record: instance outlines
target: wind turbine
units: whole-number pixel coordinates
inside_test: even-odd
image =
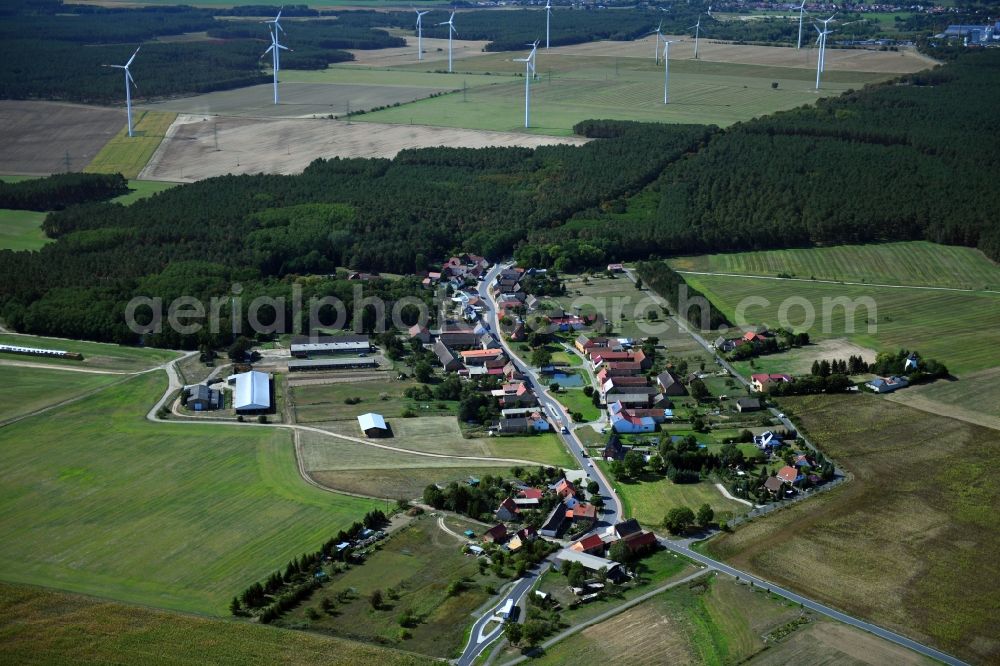
[[[669,83],[669,44],[675,42],[672,40],[668,40],[660,36],[664,44],[664,103],[665,105],[669,103],[668,91]]]
[[[138,88],[134,81],[129,69],[139,51],[141,46],[136,49],[125,65],[104,65],[107,67],[116,68],[124,70],[127,113],[128,132],[129,138],[133,136],[132,110],[131,103],[131,86]]]
[[[800,14],[799,21],[798,36],[797,49],[801,49],[802,37],[803,22],[804,14],[804,7],[806,0],[802,0],[802,1],[799,7]]]
[[[422,47],[422,16],[430,12],[429,10],[421,11],[414,9],[417,15],[416,23],[416,27],[418,34],[418,61],[422,61],[422,56],[423,52]]]
[[[545,8],[546,14],[546,49],[549,49],[549,33],[551,13],[552,9],[551,4],[551,0],[547,0]]]
[[[827,40],[826,36],[834,32],[828,29],[828,25],[834,18],[836,12],[827,19],[820,19],[819,22],[823,23],[823,31],[821,31],[822,43],[820,63],[821,71],[825,72],[825,52]]]
[[[700,26],[700,14],[698,20],[695,26],[688,27],[688,29],[694,28],[696,31],[695,42],[694,55],[694,59],[698,59],[699,46]]]
[[[279,103],[278,84],[278,75],[280,68],[280,50],[291,51],[288,47],[280,44],[278,32],[284,32],[280,25],[280,19],[283,8],[279,10],[275,19],[263,22],[268,24],[268,29],[271,40],[271,44],[268,48],[261,56],[261,59],[269,53],[272,54],[273,86],[275,106]]]
[[[514,59],[514,62],[524,62],[526,66],[525,75],[525,128],[530,128],[530,83],[535,74],[535,59],[537,48],[539,42],[537,41],[530,45],[533,47],[530,53],[526,58]]]
[[[820,76],[825,68],[825,55],[826,37],[831,31],[827,30],[826,22],[825,21],[823,30],[820,30],[818,26],[814,26],[818,33],[817,43],[819,46],[819,54],[817,62],[816,87],[817,92],[820,88]]]
[[[658,65],[659,57],[659,42],[662,37],[661,28],[662,30],[662,18],[657,28],[649,33],[648,34],[657,35],[654,39],[654,62]]]
[[[448,34],[448,72],[452,74],[452,41],[453,35],[457,32],[454,27],[453,22],[455,12],[453,9],[448,21],[439,23],[438,25],[449,25]]]

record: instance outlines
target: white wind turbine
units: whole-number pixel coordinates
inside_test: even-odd
[[[659,43],[662,36],[662,18],[657,28],[649,33],[646,34],[653,35],[657,35],[654,38],[654,62],[658,65],[659,57]]]
[[[537,50],[538,40],[531,45],[532,49],[530,53],[526,58],[514,59],[514,62],[524,62],[526,66],[525,75],[525,128],[530,128],[530,83],[535,74],[535,58]]]
[[[667,38],[659,37],[663,40],[664,46],[664,105],[669,103],[668,89],[669,87],[669,44],[674,43],[674,41],[665,39]]]
[[[804,16],[804,7],[806,0],[802,0],[802,1],[798,9],[800,13],[799,21],[798,34],[797,49],[801,49],[802,37],[803,22]]]
[[[696,32],[695,39],[694,55],[694,59],[698,59],[699,47],[700,25],[701,18],[699,14],[698,20],[695,26],[688,27],[688,29],[694,28]]]
[[[128,133],[129,137],[133,136],[132,110],[131,103],[131,86],[138,88],[133,79],[130,72],[130,67],[141,47],[140,45],[129,59],[125,65],[104,65],[107,67],[116,68],[124,70],[125,87],[126,97]]]
[[[551,0],[547,0],[545,8],[546,14],[546,49],[549,49],[550,21],[552,9],[551,4]]]
[[[452,66],[452,41],[453,35],[457,32],[453,24],[453,20],[456,12],[453,9],[448,21],[439,23],[438,25],[445,25],[449,26],[448,31],[448,72],[450,73],[453,71]]]
[[[814,26],[818,33],[817,43],[819,46],[819,53],[817,61],[816,88],[817,92],[820,88],[820,75],[825,69],[825,57],[826,37],[833,31],[827,30],[827,23],[833,18],[825,20],[823,30],[820,30],[818,26]]]
[[[423,52],[422,47],[422,16],[430,12],[429,10],[421,11],[414,9],[417,15],[416,23],[416,27],[418,34],[418,61],[421,61]]]
[[[280,68],[280,58],[279,54],[280,50],[290,51],[291,49],[279,43],[279,32],[284,33],[283,29],[280,25],[280,19],[283,8],[279,10],[275,19],[267,21],[269,34],[271,38],[271,44],[260,57],[262,58],[271,52],[272,56],[273,86],[274,98],[274,104],[279,104],[278,83],[278,76]],[[273,30],[271,26],[273,23]]]

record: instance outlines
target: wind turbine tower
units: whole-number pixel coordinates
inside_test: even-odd
[[[291,49],[281,44],[279,40],[279,32],[284,33],[283,29],[280,25],[280,20],[282,9],[280,9],[275,19],[267,21],[269,34],[271,38],[271,44],[261,57],[262,58],[271,52],[272,56],[273,86],[274,102],[275,106],[279,103],[278,80],[278,76],[280,68],[280,50],[290,51]]]
[[[452,73],[453,70],[452,65],[452,42],[453,36],[456,32],[453,22],[455,11],[452,11],[448,21],[437,24],[440,25],[448,25],[448,72]]]
[[[526,67],[525,74],[525,128],[530,128],[530,87],[531,81],[535,74],[535,58],[537,50],[538,40],[531,45],[532,49],[530,53],[526,58],[514,59],[514,62],[524,62]]]
[[[830,18],[823,21],[824,25],[823,30],[820,30],[818,26],[814,26],[819,34],[817,41],[819,48],[819,55],[817,61],[816,90],[820,90],[820,75],[825,69],[825,56],[826,38],[832,31],[827,29],[828,23],[833,19],[833,15]]]
[[[695,39],[694,55],[694,59],[698,59],[699,55],[700,22],[701,20],[699,14],[698,20],[695,26],[688,27],[689,29],[694,28],[696,32]]]
[[[657,28],[649,33],[646,34],[655,35],[654,40],[654,62],[658,65],[659,57],[659,43],[662,37],[662,18]]]
[[[547,0],[545,8],[546,14],[546,45],[545,47],[548,51],[549,47],[550,23],[551,14],[552,10],[551,4],[551,0]]]
[[[421,11],[414,9],[417,15],[416,23],[416,27],[418,34],[418,61],[422,61],[423,50],[422,49],[422,16],[430,12],[429,10]]]
[[[663,52],[664,56],[664,104],[669,104],[669,44],[674,42],[662,37],[659,38],[663,40],[664,46]]]
[[[141,46],[136,49],[125,65],[104,65],[107,67],[122,69],[124,72],[124,77],[126,97],[127,115],[128,132],[129,138],[133,136],[132,108],[131,105],[131,86],[137,87],[132,77],[129,69],[139,51]]]
[[[797,50],[801,49],[802,37],[803,22],[804,14],[804,7],[806,0],[802,0],[802,1],[798,9],[800,13],[799,22],[798,35]]]

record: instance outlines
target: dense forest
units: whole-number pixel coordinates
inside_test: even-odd
[[[528,244],[555,256],[584,242],[617,259],[645,258],[653,254],[713,252],[922,238],[938,242],[978,247],[993,259],[1000,259],[1000,230],[993,212],[1000,169],[1000,136],[993,130],[1000,101],[1000,51],[969,52],[949,65],[857,91],[720,130],[697,156],[672,164],[648,190],[631,199],[579,214],[567,224],[530,233]]]
[[[88,202],[106,200],[128,192],[127,181],[119,174],[64,173],[52,175],[45,178],[30,179],[13,183],[0,183],[0,208],[9,209],[44,211],[62,209],[68,206]]]

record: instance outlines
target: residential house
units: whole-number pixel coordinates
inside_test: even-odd
[[[627,451],[626,447],[623,446],[617,433],[613,431],[602,453],[602,458],[607,461],[623,460]]]
[[[657,376],[656,381],[662,393],[669,396],[681,396],[687,394],[687,390],[679,379],[671,371],[666,371]]]
[[[718,336],[712,345],[719,351],[725,353],[733,351],[742,338],[728,339],[722,336]]]
[[[737,399],[736,404],[737,411],[742,412],[740,413],[758,411],[762,408],[759,399],[755,398],[742,397],[742,398]]]
[[[501,349],[473,349],[459,352],[461,357],[463,364],[467,366],[476,365],[485,365],[487,361],[503,358],[503,363],[498,367],[502,368],[506,364],[507,360]]]
[[[442,330],[438,336],[438,341],[453,349],[469,349],[476,348],[479,344],[479,337],[471,329],[460,329],[456,330]]]
[[[580,335],[575,339],[574,344],[575,347],[581,354],[588,355],[592,349],[610,349],[612,343],[611,340],[605,337],[589,338],[584,335]]]
[[[497,398],[501,408],[531,407],[538,404],[537,398],[525,382],[511,382],[503,385],[500,389],[492,390],[490,394]]]
[[[549,430],[549,424],[538,411],[533,411],[526,416],[502,418],[499,423],[499,430],[504,433],[544,432]]]
[[[794,381],[790,375],[781,373],[759,373],[751,375],[751,386],[754,391],[760,393],[764,393],[768,391],[771,384],[779,382],[789,383]]]
[[[908,386],[908,381],[905,377],[897,376],[892,376],[888,377],[878,377],[866,383],[865,386],[876,393],[888,393]]]
[[[526,340],[527,336],[524,321],[518,321],[515,325],[510,335],[510,340],[516,342],[520,342]]]
[[[489,543],[502,543],[506,541],[508,537],[507,529],[505,525],[500,523],[485,532],[482,536],[482,541]]]
[[[605,543],[599,534],[593,534],[571,544],[570,549],[575,551],[599,556],[604,554],[605,547]]]
[[[776,472],[776,477],[786,484],[793,485],[801,481],[805,477],[795,467],[789,466],[784,466]]]
[[[635,433],[652,432],[656,430],[656,422],[652,417],[644,416],[636,416],[629,410],[625,408],[621,399],[609,405],[609,414],[612,427],[615,433]]]
[[[186,407],[194,411],[204,411],[221,409],[222,403],[222,398],[221,391],[211,388],[204,384],[198,384],[187,388],[188,396],[186,402]]]
[[[654,549],[658,546],[658,541],[655,533],[644,531],[630,534],[622,538],[623,541],[632,553],[639,553]]]
[[[536,488],[522,488],[517,494],[518,498],[539,500],[544,496],[544,491],[540,489]]]
[[[553,490],[558,496],[564,500],[568,498],[575,498],[577,493],[575,486],[565,478],[562,478],[554,485]]]
[[[595,506],[591,504],[582,502],[578,502],[572,507],[567,509],[566,518],[574,523],[579,521],[590,520],[596,520],[597,514],[597,510]]]
[[[517,517],[517,506],[512,498],[509,497],[503,500],[494,514],[496,519],[500,521],[514,521]]]
[[[782,491],[784,484],[782,480],[777,477],[772,476],[767,479],[764,484],[764,488],[770,493],[772,497],[778,495]]]
[[[431,342],[431,335],[429,330],[426,326],[415,324],[408,329],[409,338],[419,340],[422,344],[427,344]]]
[[[512,361],[509,361],[503,368],[503,376],[507,382],[520,381],[524,380],[525,378],[523,374]]]
[[[640,533],[642,530],[640,525],[637,520],[633,518],[618,523],[610,530],[616,539],[621,539],[633,534]]]

